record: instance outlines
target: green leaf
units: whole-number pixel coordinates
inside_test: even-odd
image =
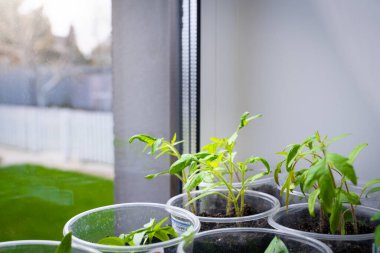
[[[377,226],[375,230],[375,242],[378,247],[380,246],[380,226]]]
[[[282,195],[285,189],[286,191],[286,197],[285,201],[286,205],[286,208],[288,208],[289,202],[289,195],[291,188],[291,178],[293,177],[294,173],[294,172],[295,171],[291,170],[288,175],[284,184],[281,189],[280,195]]]
[[[192,175],[184,186],[185,191],[188,192],[189,192],[196,188],[203,180],[203,175],[204,175],[201,171],[201,173],[194,174]]]
[[[203,159],[208,158],[205,160],[211,159],[216,156],[213,154],[208,153],[210,152],[206,152],[202,151],[202,152],[195,153],[194,156],[195,157],[200,160]]]
[[[279,180],[278,176],[281,172],[281,168],[283,164],[286,160],[284,160],[278,163],[274,172],[274,177],[275,181],[277,184],[278,186],[279,184]]]
[[[154,226],[154,230],[156,230],[160,229],[160,228],[164,223],[165,222],[168,220],[168,217],[166,217],[164,218]]]
[[[66,234],[57,248],[54,253],[71,253],[72,251],[71,247],[72,237],[72,232],[68,232],[70,233]]]
[[[217,149],[217,145],[215,143],[212,143],[208,144],[202,147],[202,150],[204,150],[210,153],[215,153]]]
[[[333,143],[350,135],[351,135],[350,133],[346,133],[341,135],[340,135],[333,138],[329,140],[326,144],[326,146],[328,146]]]
[[[174,174],[178,173],[182,171],[188,166],[189,166],[194,159],[194,156],[190,154],[183,154],[178,160],[171,165],[169,170],[170,174]]]
[[[315,204],[317,199],[320,192],[320,189],[318,189],[314,190],[309,196],[308,203],[308,209],[311,216],[315,217]]]
[[[132,143],[135,139],[136,141],[136,139],[140,141],[149,144],[147,145],[152,145],[156,139],[156,138],[153,137],[148,135],[142,134],[138,134],[140,135],[136,135],[132,136],[129,140],[129,143]]]
[[[165,171],[158,172],[160,173],[146,175],[145,178],[149,180],[155,179],[156,177],[160,175],[167,174],[169,173],[169,170],[165,170]]]
[[[342,210],[342,205],[340,201],[339,200],[333,205],[331,214],[329,219],[330,231],[333,234],[335,234],[338,228],[339,223],[340,219],[340,215]]]
[[[276,236],[275,236],[270,243],[264,253],[289,253],[289,252],[286,246],[281,239],[280,239]]]
[[[268,175],[268,172],[262,172],[251,176],[247,178],[244,184],[245,185],[254,183],[254,181],[258,179],[264,177],[262,176]]]
[[[330,172],[328,172],[328,171],[326,159],[325,158],[323,159],[318,161],[318,162],[311,166],[307,172],[304,184],[305,189],[310,189],[310,188],[315,182],[317,180],[323,175]]]
[[[349,203],[355,205],[360,205],[360,199],[359,195],[358,195],[354,192],[348,192],[343,190],[339,190],[338,188],[338,194],[340,194],[339,198],[340,198],[342,203]]]
[[[277,152],[274,154],[280,155],[284,157],[287,157],[288,156],[288,152],[283,151],[281,152]]]
[[[163,140],[161,137],[160,139],[156,139],[153,143],[151,147],[151,152],[149,153],[153,155],[159,148]]]
[[[367,192],[366,197],[369,197],[367,196],[375,192],[379,192],[380,191],[380,187],[375,187],[371,189]]]
[[[373,221],[380,220],[380,212],[377,212],[376,214],[371,217],[371,221]]]
[[[138,233],[135,233],[133,237],[133,241],[134,245],[141,245],[142,240],[143,240],[145,235],[147,231],[146,230]]]
[[[353,162],[354,162],[356,158],[363,149],[369,145],[366,143],[363,144],[360,144],[353,149],[350,154],[348,158],[349,159],[349,163],[353,164]]]
[[[334,153],[328,153],[327,156],[327,158],[341,174],[348,178],[354,185],[357,185],[357,177],[354,169],[352,165],[349,161],[349,159],[338,154]]]
[[[250,157],[249,159],[248,157],[247,163],[251,163],[251,164],[253,163],[260,162],[264,165],[267,170],[268,174],[270,172],[270,168],[269,164],[264,158],[260,157]]]
[[[335,194],[334,189],[334,185],[332,181],[331,176],[328,174],[324,174],[319,178],[318,183],[320,191],[320,195],[319,193],[322,208],[326,210],[327,212],[331,212],[331,209],[333,205],[334,201]]]
[[[189,169],[189,175],[191,175],[196,171],[198,167],[198,163],[194,161],[193,160],[190,164]]]
[[[365,192],[366,192],[367,189],[374,185],[378,183],[380,183],[380,178],[376,178],[378,179],[374,179],[370,181],[365,184],[361,193],[361,195]]]
[[[121,238],[113,236],[109,237],[107,237],[102,239],[97,242],[99,244],[108,245],[121,246],[125,246],[125,242]]]
[[[236,142],[236,140],[238,136],[238,132],[234,132],[230,138],[228,140],[228,145],[230,145]]]
[[[240,121],[239,130],[246,126],[250,121],[257,118],[262,117],[262,114],[258,114],[253,116],[249,118],[248,119],[249,113],[250,112],[246,112],[241,116]]]
[[[316,131],[315,136],[315,137],[318,142],[322,142],[321,141],[320,135],[318,131]]]
[[[177,136],[175,132],[173,136],[173,137],[170,143],[173,144],[175,144]]]
[[[160,231],[156,231],[154,234],[154,237],[158,238],[159,240],[163,242],[166,241],[170,240],[170,236],[169,238],[168,234],[161,230],[158,230]]]
[[[169,235],[173,235],[171,236],[176,237],[178,236],[176,232],[173,227],[167,226],[163,227],[159,229],[161,230],[168,234]]]
[[[169,217],[164,217],[160,222],[156,224],[155,218],[152,219],[141,228],[133,231],[127,234],[122,234],[118,237],[107,237],[102,239],[97,243],[108,245],[123,246],[128,245],[132,246],[139,245],[143,245],[147,244],[152,243],[153,238],[155,237],[160,240],[168,240],[170,239],[169,235],[173,236],[174,238],[177,237],[177,234],[172,227],[168,226],[161,227],[168,218]]]
[[[295,159],[298,152],[301,146],[300,144],[295,144],[290,150],[286,160],[286,167],[289,172],[290,169],[289,164],[291,164],[294,160]]]

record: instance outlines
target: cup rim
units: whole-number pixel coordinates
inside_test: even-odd
[[[266,193],[250,190],[245,190],[245,196],[250,196],[259,197],[270,203],[272,207],[268,210],[257,214],[247,216],[222,218],[197,216],[200,222],[221,223],[232,223],[249,221],[267,217],[276,212],[280,208],[280,204],[278,199]],[[183,197],[187,196],[187,193],[183,193],[173,197],[168,200],[167,204],[174,207],[173,203],[174,201]],[[202,193],[205,191],[200,190],[196,191],[193,191],[189,194],[195,194]],[[212,191],[227,192],[227,189],[216,189]]]
[[[307,244],[312,246],[313,247],[322,249],[323,253],[333,253],[333,251],[324,243],[315,239],[307,237],[302,235],[296,234],[291,234],[284,231],[266,228],[253,228],[241,227],[238,227],[234,228],[226,228],[204,231],[195,235],[194,240],[200,237],[207,236],[220,233],[227,233],[231,232],[235,233],[244,232],[253,232],[266,233],[270,233],[278,235],[283,235],[288,236],[292,239],[298,239],[297,241],[303,242],[307,242]],[[185,241],[182,241],[178,246],[178,253],[184,253]]]
[[[112,209],[130,207],[157,208],[166,210],[169,214],[172,213],[181,217],[186,217],[193,223],[193,227],[196,233],[200,231],[200,222],[196,216],[190,212],[184,209],[164,204],[155,203],[147,202],[136,202],[132,203],[124,203],[105,206],[92,209],[81,213],[71,218],[64,226],[63,231],[64,236],[71,231],[70,227],[74,222],[83,217],[93,213]],[[147,251],[158,248],[164,247],[169,247],[177,244],[184,239],[180,236],[175,238],[168,241],[155,243],[147,245],[135,246],[122,246],[104,245],[90,242],[77,238],[73,233],[72,238],[73,242],[78,244],[83,245],[94,248],[101,251],[128,252],[143,251]]]
[[[268,217],[268,222],[273,228],[291,233],[299,234],[304,236],[309,237],[315,238],[319,240],[338,241],[348,241],[363,240],[367,240],[374,239],[374,233],[361,234],[353,235],[337,235],[317,233],[304,231],[291,228],[284,226],[280,224],[276,221],[278,217],[282,216],[284,213],[302,209],[308,209],[308,203],[301,203],[289,205],[288,209],[284,206],[280,208],[277,212]],[[377,209],[365,206],[359,205],[355,207],[360,209],[358,210],[366,210],[374,212],[380,211]]]
[[[53,246],[57,246],[61,243],[59,241],[47,240],[12,240],[14,241],[10,241],[0,242],[0,249],[3,247],[8,247],[26,245],[24,246],[31,245],[40,245]],[[72,248],[86,251],[90,253],[99,253],[101,252],[93,248],[87,247],[81,245],[75,244],[73,241],[72,243]]]

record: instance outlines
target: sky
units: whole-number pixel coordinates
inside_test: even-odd
[[[24,0],[19,9],[20,14],[25,14],[38,8],[43,7],[43,11],[49,20],[51,24],[52,33],[57,36],[67,36],[71,25],[73,26],[76,34],[77,44],[81,52],[85,55],[89,55],[96,46],[106,40],[110,36],[111,30],[111,0],[31,0]]]

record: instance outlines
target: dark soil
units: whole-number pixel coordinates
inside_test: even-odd
[[[275,235],[271,234],[253,233],[235,232],[237,233],[220,234],[216,234],[201,238],[196,239],[193,245],[193,250],[185,252],[200,253],[263,253]],[[286,237],[280,236],[281,240],[285,243],[289,250],[289,252],[306,253],[316,253],[317,251],[311,247],[297,241],[287,239]]]
[[[225,210],[220,211],[222,212],[217,213],[213,213],[201,212],[198,216],[206,217],[225,218],[232,217],[236,217],[236,215],[235,208],[231,208],[230,214],[228,216],[225,212]],[[244,208],[243,216],[246,216],[258,214],[260,211],[254,209],[256,208],[245,205]]]
[[[329,234],[329,230],[328,226],[321,226],[321,223],[328,224],[328,221],[325,219],[322,223],[320,219],[319,212],[317,212],[315,218],[310,216],[307,210],[301,213],[297,213],[297,215],[292,215],[291,219],[292,221],[288,224],[285,225],[298,230],[310,232],[317,233]],[[375,223],[371,223],[369,217],[358,216],[358,234],[362,234],[373,233],[376,227]],[[347,234],[354,234],[353,225],[351,222],[347,222],[346,228]],[[287,219],[290,217],[288,215]]]
[[[201,222],[201,230],[199,231],[204,231],[221,228],[236,227],[253,227],[270,228],[265,217],[261,219],[248,221],[231,223],[223,223],[205,222]],[[235,210],[236,209],[232,208],[230,213],[231,214],[227,215],[225,210],[218,210],[216,213],[214,209],[210,212],[204,211],[198,214],[198,216],[204,217],[223,218],[227,218],[236,217]],[[251,206],[245,205],[244,210],[244,215],[242,216],[248,216],[257,214],[262,212],[262,208],[258,206],[253,207]]]

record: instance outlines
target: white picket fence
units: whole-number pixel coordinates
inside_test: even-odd
[[[80,160],[113,164],[113,124],[112,113],[108,112],[95,112],[78,110],[51,108],[44,108],[17,106],[0,105],[0,144],[16,147],[36,152],[43,151],[53,151],[61,154],[68,159],[78,159]]]

